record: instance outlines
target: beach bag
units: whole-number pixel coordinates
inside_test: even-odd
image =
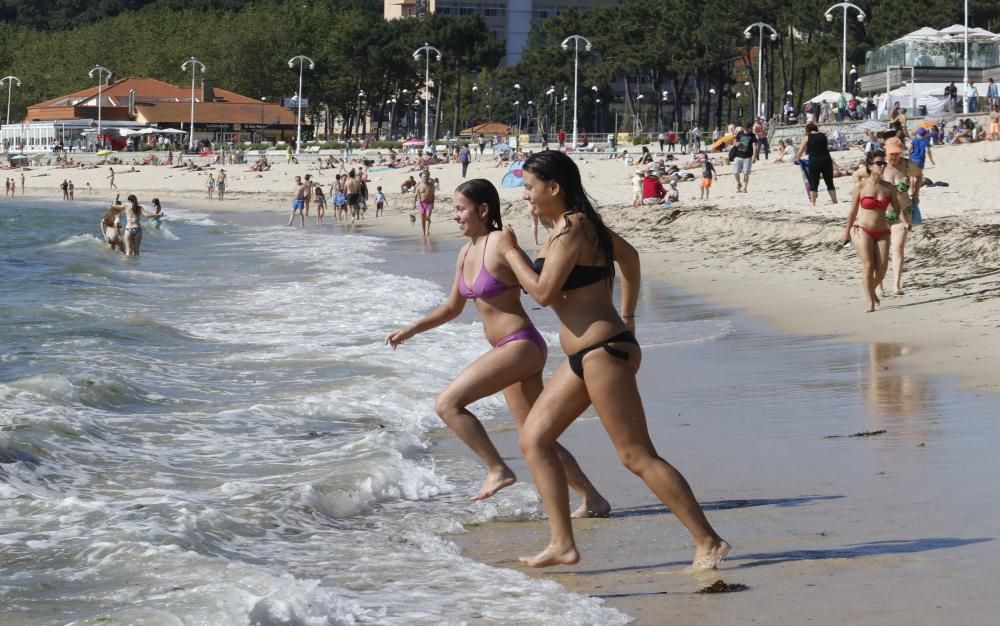
[[[731,163],[734,162],[737,156],[737,146],[734,145],[729,151],[728,156],[728,158]]]
[[[911,207],[911,222],[914,226],[922,224],[922,218],[918,203],[917,205],[915,202]]]

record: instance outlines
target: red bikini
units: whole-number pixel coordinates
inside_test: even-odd
[[[890,197],[879,198],[872,196],[862,196],[860,199],[860,207],[864,209],[876,211],[886,211],[891,203]],[[877,242],[885,238],[889,238],[892,230],[874,231],[869,229],[856,223],[853,228],[862,230]]]

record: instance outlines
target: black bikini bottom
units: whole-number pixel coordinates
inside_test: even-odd
[[[625,330],[602,342],[585,348],[574,354],[568,356],[569,363],[572,371],[583,380],[583,358],[590,352],[599,348],[603,348],[609,354],[620,359],[627,361],[629,357],[629,353],[612,347],[608,344],[617,343],[628,343],[639,345],[638,342],[631,331]]]

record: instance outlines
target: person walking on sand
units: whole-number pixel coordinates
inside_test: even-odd
[[[216,187],[216,183],[213,173],[208,173],[207,187],[208,199],[213,200],[214,196],[214,192]]]
[[[735,135],[735,141],[733,167],[734,176],[737,183],[737,193],[748,193],[748,185],[756,143],[756,136],[748,129],[749,123],[746,127],[740,128]]]
[[[289,221],[285,226],[292,226],[297,212],[300,219],[301,226],[305,228],[304,203],[305,185],[303,184],[301,176],[295,176],[293,190],[293,196],[291,212]]]
[[[421,223],[422,233],[424,237],[428,237],[430,233],[431,214],[433,210],[435,198],[435,186],[430,179],[429,170],[423,170],[420,175],[420,182],[417,184],[414,197],[414,210],[418,209],[421,217]]]
[[[21,192],[23,196],[25,193],[25,176],[23,172],[20,175],[20,182]]]
[[[911,141],[907,151],[909,160],[922,170],[925,168],[926,159],[930,159],[932,165],[936,165],[931,150],[926,128],[920,127],[915,131],[915,135]]]
[[[227,180],[227,175],[225,170],[220,168],[220,171],[216,183],[217,197],[220,202],[224,200],[224,196],[226,188]]]
[[[117,190],[117,186],[115,183],[115,172],[112,167],[109,167],[110,174],[106,177],[110,182],[110,190]]]
[[[700,199],[705,200],[709,199],[710,195],[710,189],[716,174],[713,163],[706,153],[701,153],[700,158],[702,166],[702,177],[700,185]]]
[[[462,179],[466,178],[468,168],[471,158],[471,156],[468,144],[467,143],[462,146],[459,156],[459,161],[461,165],[462,171]]]
[[[471,240],[459,251],[454,279],[447,300],[424,318],[388,335],[385,343],[394,349],[413,336],[439,326],[457,317],[471,298],[480,316],[486,338],[494,348],[463,369],[436,399],[435,410],[440,417],[479,458],[487,468],[487,477],[473,500],[483,500],[515,482],[516,477],[494,446],[482,424],[467,408],[471,403],[501,391],[518,428],[522,428],[532,405],[542,391],[542,371],[547,357],[547,344],[528,317],[521,303],[519,289],[509,265],[496,244],[502,226],[499,195],[493,184],[484,179],[474,179],[460,184],[454,195],[455,219],[461,234]],[[554,441],[551,450],[565,478],[581,496],[582,503],[575,513],[575,517],[605,517],[610,511],[610,506],[585,475],[570,452]]]
[[[885,152],[887,163],[882,177],[895,187],[901,211],[886,214],[891,231],[891,253],[893,272],[893,287],[894,295],[903,295],[902,282],[902,275],[904,263],[905,242],[913,224],[921,223],[919,201],[919,194],[923,179],[922,171],[913,161],[903,158],[903,142],[895,136],[885,141]],[[882,291],[881,282],[887,271],[883,270],[876,288]]]
[[[382,190],[382,186],[377,186],[377,190],[375,195],[376,217],[382,216],[385,206],[386,201],[386,197]]]
[[[989,119],[990,123],[989,128],[989,136],[992,141],[996,141],[1000,140],[1000,107],[997,105],[993,105],[989,114]]]
[[[837,203],[837,196],[833,181],[833,160],[829,151],[827,136],[819,130],[815,123],[808,123],[805,128],[806,135],[799,147],[796,157],[796,163],[802,160],[803,156],[808,156],[808,170],[807,174],[809,189],[809,198],[811,203],[814,207],[817,201],[819,180],[822,175],[832,203]]]
[[[550,543],[540,553],[519,560],[531,567],[575,564],[581,559],[573,537],[565,475],[552,446],[560,435],[592,403],[624,466],[642,479],[692,535],[696,548],[692,565],[696,569],[714,569],[731,549],[710,525],[684,477],[657,454],[650,438],[636,377],[642,354],[634,333],[640,277],[639,255],[633,247],[605,225],[582,186],[579,169],[572,159],[561,152],[545,151],[530,156],[524,163],[524,198],[541,216],[556,222],[533,264],[519,247],[513,230],[508,225],[496,243],[523,289],[542,306],[552,306],[560,322],[560,342],[568,358],[561,363],[530,410],[520,433],[520,445],[548,516]],[[622,272],[620,316],[611,299],[615,262]]]
[[[896,187],[882,177],[887,165],[886,154],[879,148],[867,157],[865,168],[867,175],[856,184],[852,193],[851,207],[841,244],[845,246],[852,241],[862,264],[862,286],[866,301],[866,312],[873,312],[880,303],[877,290],[887,267],[890,232],[890,223],[888,217],[891,209],[897,215],[902,214]],[[909,229],[908,219],[905,228]]]

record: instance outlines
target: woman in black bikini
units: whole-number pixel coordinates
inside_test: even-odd
[[[522,287],[543,306],[552,306],[561,322],[560,341],[568,357],[555,372],[531,410],[521,432],[521,447],[548,515],[551,537],[549,545],[539,554],[520,560],[532,567],[575,564],[579,559],[570,522],[566,482],[560,465],[550,445],[592,402],[625,467],[640,477],[691,533],[697,548],[692,566],[698,569],[714,569],[731,548],[712,528],[683,476],[657,454],[650,439],[635,377],[642,353],[633,333],[640,274],[639,259],[634,247],[605,226],[582,187],[579,170],[571,158],[557,151],[542,151],[524,162],[524,196],[540,217],[556,221],[533,266],[516,241],[513,231],[508,226],[497,241]],[[622,317],[612,303],[613,263],[617,262],[622,274]]]

